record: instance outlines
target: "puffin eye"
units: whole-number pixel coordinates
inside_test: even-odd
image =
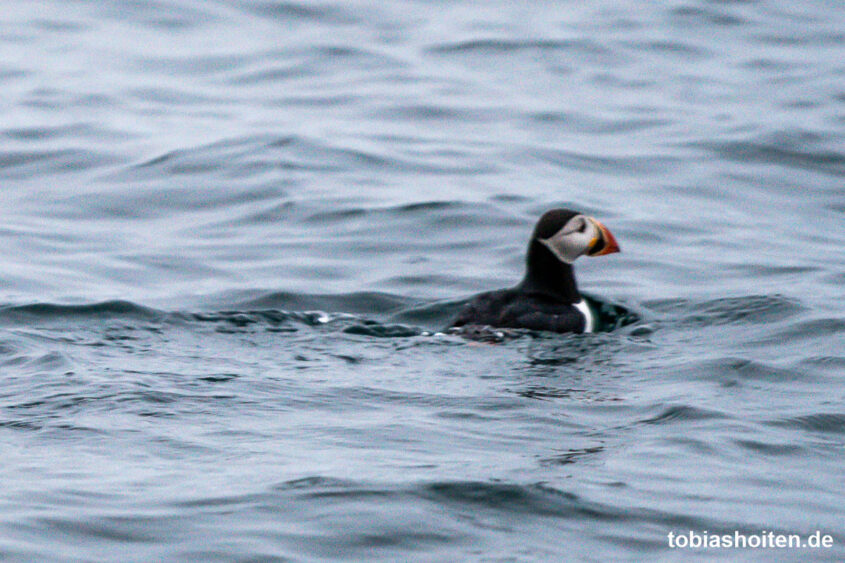
[[[578,232],[581,233],[585,232],[587,226],[586,221],[584,221],[582,220],[578,229]]]

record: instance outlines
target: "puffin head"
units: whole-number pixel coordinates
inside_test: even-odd
[[[607,228],[594,218],[568,209],[553,209],[543,214],[536,226],[529,243],[526,261],[526,274],[519,287],[523,291],[565,303],[577,303],[582,299],[577,286],[572,266],[573,262],[582,255],[598,256],[619,252],[619,246],[614,237]]]
[[[594,218],[568,209],[553,209],[543,214],[536,226],[529,243],[526,261],[526,274],[519,287],[523,291],[566,303],[578,303],[582,298],[579,293],[572,266],[573,262],[582,255],[599,256],[621,251],[614,237],[607,228]]]
[[[579,257],[583,255],[592,256],[600,256],[621,251],[615,238],[607,228],[595,218],[567,209],[554,209],[544,213],[537,223],[530,244],[539,243],[549,251],[560,261],[566,264],[571,264]]]

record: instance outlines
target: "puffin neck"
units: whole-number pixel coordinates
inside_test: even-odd
[[[561,302],[573,304],[578,302],[581,298],[575,279],[572,266],[560,260],[535,238],[530,244],[527,256],[527,268],[525,277],[519,286],[521,290],[527,293],[541,295]]]

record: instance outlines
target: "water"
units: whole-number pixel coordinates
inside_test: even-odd
[[[840,2],[684,2],[456,3],[103,1],[5,2],[0,27],[0,374],[0,558],[10,561],[295,560],[532,560],[680,558],[845,559],[842,458],[845,441],[845,242],[844,11]],[[602,304],[616,304],[640,320],[609,332],[579,336],[528,335],[480,341],[438,333],[471,294],[517,282],[532,224],[546,208],[570,206],[600,218],[617,236],[623,253],[577,263],[581,289]],[[828,550],[670,550],[667,533],[827,533],[835,540]]]

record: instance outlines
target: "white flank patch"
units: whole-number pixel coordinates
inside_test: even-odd
[[[574,307],[580,311],[584,315],[585,319],[585,326],[584,333],[592,333],[594,328],[594,321],[593,314],[589,306],[583,298],[580,301],[574,304]]]

